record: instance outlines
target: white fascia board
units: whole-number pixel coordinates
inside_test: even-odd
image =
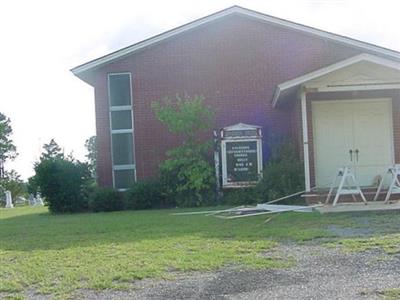
[[[371,44],[321,30],[268,15],[237,6],[232,7],[194,21],[150,38],[94,60],[71,69],[74,75],[78,75],[84,72],[102,65],[108,63],[135,52],[163,41],[167,39],[223,17],[233,14],[238,14],[250,17],[262,21],[280,26],[314,35],[340,43],[352,46],[357,48],[382,54],[400,60],[400,53],[396,51],[388,49]]]
[[[346,67],[359,62],[365,61],[381,65],[386,67],[395,69],[400,71],[400,64],[399,62],[387,59],[373,55],[364,53],[357,55],[339,62],[317,70],[293,79],[282,83],[277,86],[273,99],[272,103],[275,108],[281,92],[301,85],[309,81]]]

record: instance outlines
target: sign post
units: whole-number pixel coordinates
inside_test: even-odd
[[[262,178],[262,139],[261,128],[262,127],[240,123],[238,124],[221,129],[221,142],[222,174],[222,184],[223,188],[231,188],[246,187],[254,185]]]

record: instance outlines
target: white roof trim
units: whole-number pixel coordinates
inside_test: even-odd
[[[253,125],[242,123],[238,123],[233,125],[232,125],[222,128],[222,130],[227,131],[243,130],[250,129],[255,129],[262,128],[262,127],[257,125]]]
[[[341,43],[369,51],[376,52],[396,59],[400,59],[400,53],[396,51],[388,49],[371,44],[321,30],[289,21],[237,6],[234,6],[213,14],[199,19],[166,32],[127,47],[76,67],[70,70],[76,75],[80,74],[91,69],[95,68],[123,57],[162,41],[202,25],[232,14],[239,14],[254,18],[262,21],[304,32],[315,35]]]
[[[373,55],[363,53],[328,66],[306,74],[288,81],[282,83],[277,86],[272,101],[273,107],[275,107],[278,101],[281,92],[301,85],[309,81],[327,74],[359,62],[365,61],[381,65],[387,67],[395,69],[400,70],[400,63],[392,60],[387,59]]]

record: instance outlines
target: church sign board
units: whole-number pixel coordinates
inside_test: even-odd
[[[254,185],[262,178],[262,142],[261,127],[240,123],[235,125],[223,128],[221,131],[221,142],[222,174],[222,184],[223,188],[236,187],[242,187]]]

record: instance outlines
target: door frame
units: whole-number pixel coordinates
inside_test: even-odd
[[[316,162],[316,143],[314,125],[315,127],[315,115],[313,107],[314,103],[347,103],[360,102],[360,101],[364,102],[368,102],[387,101],[389,102],[390,112],[389,110],[390,138],[391,143],[390,147],[391,155],[390,154],[391,160],[391,164],[395,164],[395,148],[394,144],[393,111],[393,99],[390,97],[379,97],[375,98],[361,98],[345,99],[323,100],[312,100],[310,104],[310,109],[312,118],[311,123],[312,129],[312,141],[313,153],[314,153],[312,158],[313,162],[313,176],[315,185],[318,189],[316,171],[317,167]]]

